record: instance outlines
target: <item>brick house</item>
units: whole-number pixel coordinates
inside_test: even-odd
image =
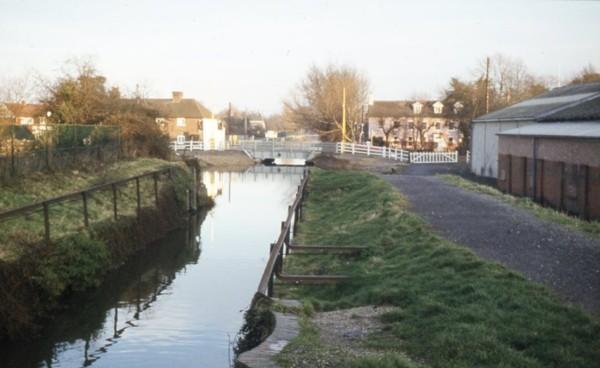
[[[188,139],[202,140],[202,119],[212,117],[212,113],[200,103],[194,99],[187,98],[183,98],[183,92],[173,91],[171,99],[160,99],[152,98],[144,100],[145,103],[159,112],[159,116],[156,119],[162,130],[168,135],[170,139],[174,140],[179,136],[184,136]]]
[[[47,110],[45,105],[41,104],[19,103],[5,103],[0,105],[0,117],[7,123],[22,125],[45,125],[47,121]]]
[[[368,136],[372,143],[377,140],[389,146],[411,150],[426,150],[443,151],[456,150],[461,142],[461,134],[459,130],[458,120],[448,118],[447,107],[440,101],[400,101],[375,101],[369,106],[367,114],[368,122]]]

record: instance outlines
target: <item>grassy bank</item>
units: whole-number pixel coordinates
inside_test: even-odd
[[[84,227],[81,221],[81,203],[68,203],[57,206],[49,212],[52,229],[51,243],[47,244],[39,237],[43,224],[34,215],[22,217],[0,224],[0,237],[4,257],[0,258],[0,338],[19,338],[31,335],[39,325],[39,321],[48,316],[60,303],[60,299],[71,293],[98,286],[107,272],[120,266],[134,253],[152,241],[164,236],[168,231],[183,225],[185,203],[192,179],[189,170],[183,165],[157,160],[141,160],[119,163],[95,174],[86,173],[81,180],[73,182],[68,188],[60,188],[64,193],[82,189],[87,186],[136,175],[170,165],[174,167],[172,178],[161,180],[157,204],[152,181],[140,182],[142,209],[137,217],[135,188],[120,188],[118,202],[119,214],[118,221],[114,220],[110,198],[112,194],[100,192],[89,199],[90,227]],[[27,178],[29,185],[20,191],[16,186],[9,192],[11,198],[27,198],[37,200],[45,198],[36,188],[54,187],[65,182],[63,177],[41,176],[37,179]],[[3,191],[4,198],[10,197]]]
[[[543,206],[535,202],[531,199],[527,197],[519,197],[503,193],[498,189],[471,181],[455,175],[438,175],[441,179],[447,183],[467,190],[492,196],[504,202],[526,210],[542,220],[551,221],[569,227],[569,228],[585,232],[596,237],[600,237],[600,221],[586,221],[555,209]]]
[[[313,170],[304,220],[300,225],[297,244],[368,245],[368,253],[355,258],[324,256],[291,256],[286,259],[285,271],[289,273],[344,273],[353,276],[349,283],[329,286],[275,286],[280,296],[297,298],[319,310],[333,310],[371,304],[397,306],[395,310],[382,315],[383,329],[369,336],[363,345],[377,354],[347,362],[357,367],[600,367],[600,324],[579,310],[564,305],[548,290],[497,264],[482,260],[467,248],[453,244],[434,235],[422,219],[411,213],[404,198],[390,185],[376,176],[361,172]],[[320,352],[324,361],[310,365],[317,367],[335,366],[337,357],[321,353],[328,347],[320,341],[308,319],[299,338],[285,349],[278,359],[285,366],[309,366],[295,363]]]

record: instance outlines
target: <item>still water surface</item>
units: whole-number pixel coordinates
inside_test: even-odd
[[[233,356],[231,349],[237,333],[243,323],[243,313],[252,299],[268,256],[269,243],[274,242],[300,180],[302,168],[256,167],[244,173],[204,172],[203,179],[210,195],[215,197],[216,205],[210,212],[190,220],[188,230],[175,232],[137,256],[112,275],[102,287],[70,301],[71,308],[58,314],[54,321],[44,330],[42,337],[29,343],[0,347],[0,367],[229,367]]]

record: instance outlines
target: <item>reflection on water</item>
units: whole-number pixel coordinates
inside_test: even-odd
[[[31,342],[0,347],[1,367],[228,367],[232,357],[231,345],[243,321],[243,311],[251,301],[268,255],[268,244],[274,241],[300,179],[301,168],[256,167],[244,173],[203,172],[203,179],[210,194],[215,197],[216,205],[209,213],[191,220],[188,229],[172,233],[169,237],[137,255],[117,272],[109,276],[107,281],[101,288],[69,300],[69,308],[57,315],[44,331],[42,338]]]

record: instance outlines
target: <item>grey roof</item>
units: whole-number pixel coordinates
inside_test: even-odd
[[[589,120],[600,120],[600,96],[597,97],[572,107],[560,110],[560,111],[546,116],[539,121],[566,121]]]
[[[527,125],[521,127],[500,132],[498,135],[503,136],[525,136],[548,137],[584,138],[600,139],[600,121],[596,122],[572,122],[550,123],[543,123]]]
[[[145,103],[159,111],[160,117],[165,118],[198,118],[198,119],[211,117],[212,113],[205,107],[196,100],[185,98],[176,102],[171,99],[145,99],[144,102]]]
[[[434,114],[433,105],[438,101],[432,100],[427,101],[423,100],[415,101],[417,100],[377,100],[368,108],[367,117],[387,118],[389,117],[393,118],[412,117],[416,116],[437,117],[444,115],[442,114]],[[412,104],[419,101],[423,105],[421,114],[414,114]],[[444,105],[444,109],[448,108]]]
[[[600,103],[600,82],[595,82],[591,83],[570,85],[554,89],[536,97],[479,117],[472,121],[475,122],[520,121],[518,120],[539,121],[543,121],[548,118],[551,120],[584,119],[580,116],[587,116],[587,111],[593,112]],[[569,118],[565,118],[558,113],[569,110]]]

